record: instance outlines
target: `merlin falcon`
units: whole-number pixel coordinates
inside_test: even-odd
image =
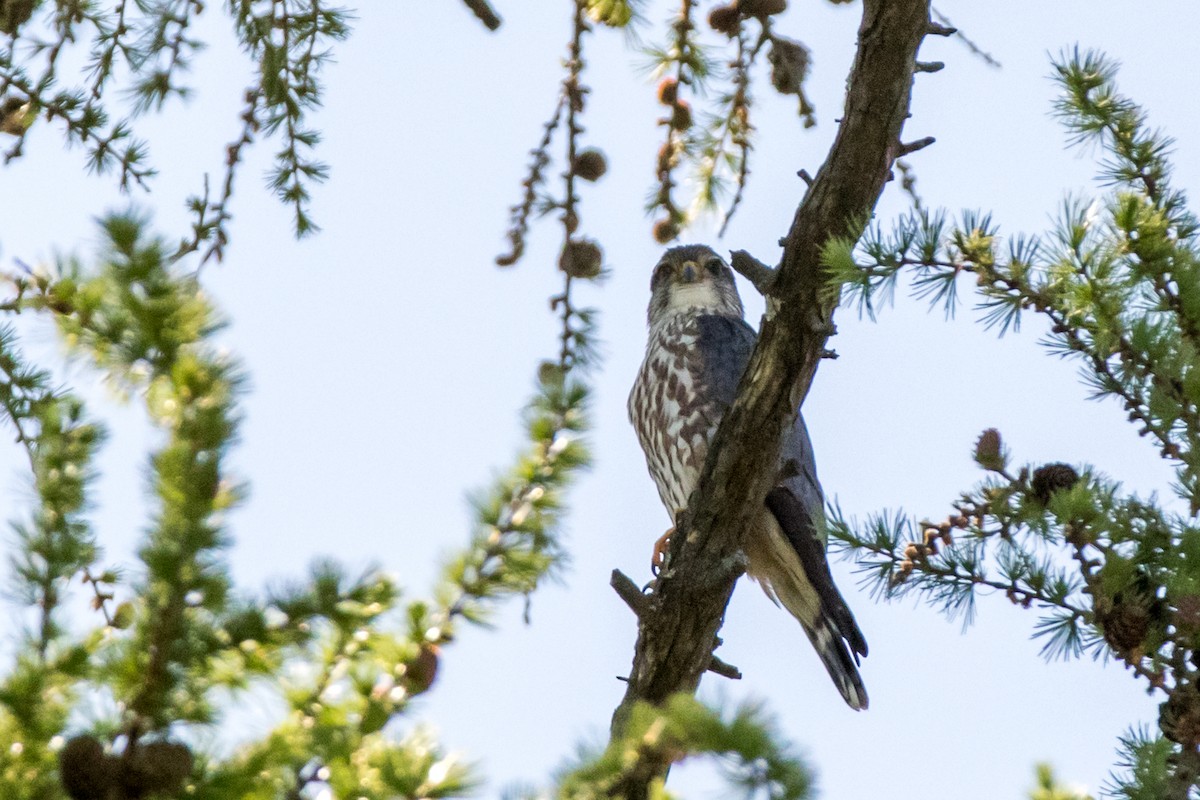
[[[756,333],[743,319],[744,311],[730,267],[708,246],[690,245],[668,249],[653,272],[648,313],[649,335],[645,357],[629,397],[628,410],[661,499],[672,518],[686,506],[703,468],[708,448],[723,415],[733,401],[756,340]],[[759,521],[743,542],[748,574],[760,584],[770,599],[787,609],[799,622],[848,705],[859,710],[867,708],[868,698],[857,669],[858,655],[867,655],[867,643],[833,581],[826,557],[824,497],[817,475],[811,442],[803,418],[799,415],[784,441],[778,481],[766,498]],[[662,564],[669,531],[655,546],[654,566]]]

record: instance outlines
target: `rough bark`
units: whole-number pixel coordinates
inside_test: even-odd
[[[696,491],[672,538],[670,569],[656,581],[639,614],[639,634],[626,694],[613,717],[612,734],[619,735],[636,701],[661,702],[678,691],[694,692],[710,663],[728,601],[744,566],[739,544],[775,481],[783,431],[789,428],[813,378],[831,331],[837,298],[826,291],[820,254],[822,245],[833,237],[859,237],[888,179],[893,159],[907,151],[898,138],[908,113],[917,49],[930,28],[928,0],[864,0],[857,54],[849,80],[845,111],[835,142],[797,210],[786,240],[781,265],[769,281],[756,280],[767,287],[768,313],[762,323],[760,337],[736,399],[720,425]],[[663,763],[647,766],[619,788],[618,796],[644,798],[649,780],[666,769]]]

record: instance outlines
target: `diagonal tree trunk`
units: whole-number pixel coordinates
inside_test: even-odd
[[[619,736],[636,701],[660,703],[679,691],[693,693],[706,670],[731,671],[712,656],[728,601],[744,566],[739,544],[774,482],[783,431],[790,427],[810,385],[830,334],[837,296],[825,290],[821,256],[822,244],[835,237],[858,237],[879,199],[895,158],[931,142],[902,145],[899,133],[908,114],[914,71],[921,71],[915,56],[925,34],[948,32],[930,24],[928,0],[864,0],[857,53],[850,76],[845,111],[833,146],[799,206],[786,239],[782,262],[778,270],[769,270],[743,253],[735,254],[734,264],[767,294],[768,310],[737,398],[720,425],[697,488],[673,538],[671,566],[646,597],[630,596],[627,578],[614,572],[614,585],[639,615],[639,634],[626,693],[613,718],[612,735]],[[645,797],[649,781],[665,772],[667,764],[656,764],[630,779],[618,794],[631,798]]]

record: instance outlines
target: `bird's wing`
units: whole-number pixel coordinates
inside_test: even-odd
[[[742,318],[713,314],[703,314],[695,317],[699,334],[696,346],[702,357],[702,378],[708,400],[720,406],[722,414],[732,403],[756,342],[757,334]]]
[[[867,655],[867,643],[833,580],[827,560],[823,492],[818,479],[813,449],[802,415],[798,416],[784,443],[780,461],[780,481],[769,493],[765,503],[789,546],[778,549],[763,545],[749,547],[766,563],[751,566],[751,573],[764,580],[764,588],[801,622],[830,673],[849,703],[856,708],[866,707],[866,695],[854,665],[858,657]],[[721,413],[732,403],[757,337],[752,328],[741,319],[713,315],[698,317],[706,389],[721,405]]]

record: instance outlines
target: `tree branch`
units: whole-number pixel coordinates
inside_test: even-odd
[[[730,263],[732,268],[748,279],[762,295],[769,295],[775,276],[775,270],[759,261],[743,249],[731,253]]]
[[[494,31],[498,29],[502,24],[502,20],[491,7],[487,0],[463,0],[466,6],[489,30]]]
[[[678,691],[694,692],[713,660],[712,649],[739,571],[724,568],[737,559],[743,534],[755,523],[775,477],[782,435],[792,424],[824,352],[838,298],[828,291],[821,261],[822,246],[833,237],[858,237],[881,193],[899,147],[899,135],[908,111],[917,49],[930,26],[928,0],[865,0],[856,59],[851,73],[845,113],[834,144],[797,211],[786,239],[782,263],[770,285],[768,312],[736,400],[722,420],[685,519],[671,540],[670,567],[654,584],[655,612],[639,617],[639,635],[625,697],[614,714],[612,730],[618,736],[638,700],[660,703]],[[646,797],[648,783],[622,787],[626,798]]]

